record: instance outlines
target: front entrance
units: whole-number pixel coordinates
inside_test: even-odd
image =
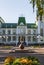
[[[19,36],[18,39],[18,45],[22,43],[25,45],[26,44],[25,41],[25,36]]]
[[[25,46],[26,45],[25,36],[18,36],[18,44],[19,46],[22,42]]]
[[[22,42],[25,42],[25,37],[23,36],[19,36],[18,41],[20,42],[24,41]]]

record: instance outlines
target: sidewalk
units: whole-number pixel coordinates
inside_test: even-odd
[[[4,62],[0,62],[0,65],[4,65]]]
[[[42,48],[36,48],[30,47],[26,47],[22,50],[27,51],[31,52],[32,51],[36,53],[43,54],[44,54],[44,47]],[[14,47],[10,49],[2,49],[1,47],[0,52],[1,53],[8,53],[14,51],[15,53],[15,50],[20,51],[21,49],[18,47]]]

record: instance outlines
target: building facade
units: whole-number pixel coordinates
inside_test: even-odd
[[[23,43],[27,45],[30,44],[36,44],[40,42],[41,43],[43,43],[44,41],[44,27],[43,29],[44,25],[42,22],[41,25],[42,25],[41,28],[42,26],[41,33],[39,30],[39,26],[40,28],[39,23],[37,26],[36,23],[26,23],[25,17],[19,17],[18,22],[19,23],[5,23],[3,19],[0,17],[0,43],[9,44],[16,44],[17,45],[21,42],[25,42]],[[40,32],[40,34],[38,33]]]

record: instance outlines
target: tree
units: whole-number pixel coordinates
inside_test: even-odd
[[[39,15],[40,16],[40,20],[42,20],[42,16],[44,15],[44,0],[30,0],[30,4],[31,2],[33,6],[33,13],[34,11],[35,6],[36,4],[37,12],[37,20]]]

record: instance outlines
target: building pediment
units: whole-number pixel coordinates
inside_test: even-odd
[[[18,21],[18,25],[26,25],[26,22],[25,17],[19,17]]]

